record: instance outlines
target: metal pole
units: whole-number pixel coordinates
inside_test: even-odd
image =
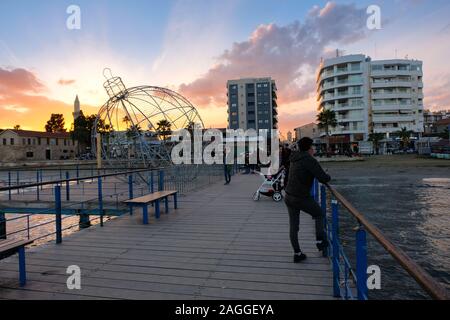
[[[66,171],[66,200],[69,201],[70,201],[70,185],[68,179],[69,181],[69,173],[70,172]]]
[[[165,190],[164,189],[164,172],[165,171],[161,170],[159,172],[159,186],[158,190],[161,191]]]
[[[11,187],[11,173],[12,172],[8,171],[8,186]],[[8,199],[11,200],[11,190],[12,189],[8,190]]]
[[[62,242],[62,230],[61,211],[62,211],[61,204],[61,187],[58,185],[54,187],[55,193],[55,210],[56,214],[55,215],[56,235],[56,243],[59,244]]]
[[[366,232],[361,225],[356,232],[356,268],[357,288],[357,292],[358,300],[368,300],[367,275],[367,247]]]
[[[38,202],[40,199],[40,186],[38,185],[36,188],[37,194],[36,192]],[[36,173],[36,180],[38,181],[35,181],[39,184],[39,170],[37,170]]]
[[[129,199],[132,199],[133,197],[133,176],[131,173],[128,177],[129,194]],[[130,215],[132,215],[133,211],[133,209],[131,205],[130,207]]]
[[[332,245],[333,255],[332,259],[333,271],[333,293],[334,297],[341,297],[340,288],[340,279],[339,264],[340,260],[339,247],[339,215],[338,204],[337,200],[332,200]]]
[[[103,202],[102,185],[102,179],[100,176],[98,179],[98,195],[100,219],[100,224],[103,228],[103,214],[104,216],[103,207]]]
[[[76,171],[77,185],[79,184],[79,179],[78,181],[79,177],[79,164],[77,164],[76,167]]]
[[[325,185],[321,185],[320,188],[320,199],[321,203],[322,215],[323,221],[324,233],[328,239],[328,230],[327,211],[327,197],[326,199],[327,194],[326,193],[326,189]],[[323,253],[327,255],[325,256],[329,256],[329,248]]]

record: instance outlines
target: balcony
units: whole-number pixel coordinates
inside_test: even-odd
[[[400,92],[386,93],[382,93],[376,92],[378,93],[372,93],[372,98],[375,99],[392,99],[396,98],[401,99],[410,99],[412,95],[412,93],[410,92]]]
[[[396,115],[385,115],[381,116],[373,115],[372,120],[372,122],[377,123],[388,123],[407,122],[413,122],[417,118],[413,115],[402,115],[404,116]]]
[[[406,110],[410,110],[414,107],[413,106],[412,104],[405,104],[407,105],[399,104],[393,104],[375,105],[373,103],[372,108],[372,110],[377,111],[385,111],[383,110],[389,111]]]
[[[399,80],[391,81],[386,80],[384,81],[372,81],[371,85],[373,89],[374,88],[385,88],[402,87],[411,88],[412,84],[412,81],[403,80]]]

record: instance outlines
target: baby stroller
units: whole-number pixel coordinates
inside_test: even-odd
[[[260,196],[263,195],[268,197],[272,197],[275,202],[280,202],[283,198],[281,191],[284,189],[284,184],[285,170],[282,166],[277,173],[273,175],[265,175],[259,172],[260,175],[264,177],[264,181],[258,189],[253,195],[253,200],[256,201],[260,200]]]

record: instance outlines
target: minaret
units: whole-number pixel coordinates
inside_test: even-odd
[[[78,117],[79,117],[81,112],[80,111],[80,104],[79,99],[77,94],[74,102],[74,110],[73,115],[75,121]]]

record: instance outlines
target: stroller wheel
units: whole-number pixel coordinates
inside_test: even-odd
[[[260,194],[258,191],[254,193],[253,196],[253,200],[255,201],[259,201],[260,199]]]
[[[282,192],[275,192],[272,197],[275,202],[280,202],[283,198],[282,194],[280,193]]]

